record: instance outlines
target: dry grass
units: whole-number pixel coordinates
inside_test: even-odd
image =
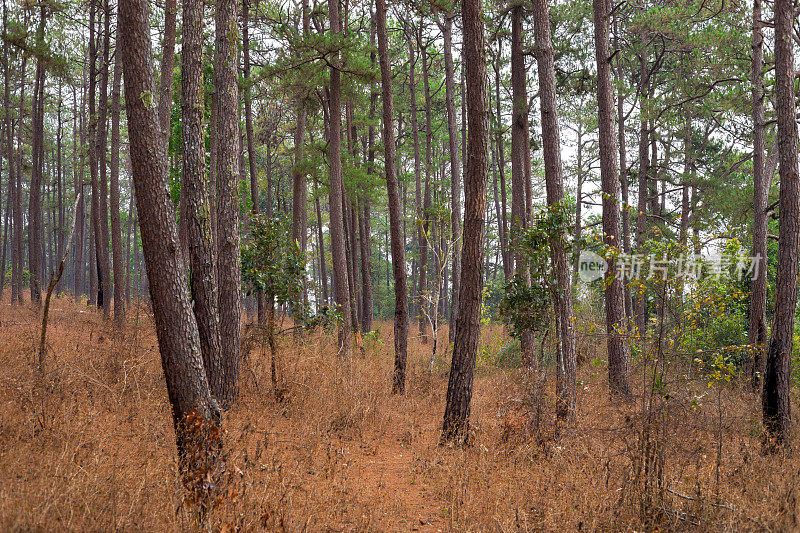
[[[486,366],[477,375],[473,408],[474,445],[462,450],[437,446],[447,378],[445,363],[428,373],[428,345],[410,342],[409,391],[403,398],[389,395],[392,371],[390,324],[384,323],[376,340],[367,339],[367,355],[344,366],[337,363],[330,338],[315,335],[296,346],[290,337],[280,339],[281,375],[289,394],[286,402],[275,403],[269,381],[269,361],[261,345],[252,351],[244,368],[241,401],[225,418],[228,479],[209,521],[213,529],[341,531],[454,530],[461,531],[600,530],[785,530],[798,528],[798,455],[766,457],[759,453],[760,430],[757,400],[736,386],[708,387],[707,380],[692,369],[674,365],[664,371],[665,383],[651,409],[642,409],[642,382],[653,369],[640,365],[635,369],[637,400],[628,404],[611,402],[605,383],[605,366],[588,363],[581,368],[577,423],[557,433],[553,423],[553,385],[550,379],[535,409],[541,413],[536,424],[522,375]],[[54,304],[49,334],[48,374],[43,388],[34,387],[33,350],[39,325],[36,313],[0,304],[0,530],[188,530],[195,526],[178,480],[173,431],[151,319],[144,308],[133,309],[125,336],[115,336],[94,311],[59,298]],[[484,339],[487,360],[507,341],[499,328],[490,327]],[[602,346],[584,340],[583,349],[588,361],[604,358]],[[718,438],[723,442],[717,483]]]

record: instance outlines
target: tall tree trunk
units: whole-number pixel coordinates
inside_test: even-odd
[[[15,173],[13,140],[14,136],[14,126],[11,116],[12,111],[10,101],[11,83],[10,79],[11,61],[9,54],[9,44],[7,38],[7,31],[8,27],[6,1],[3,0],[3,54],[4,94],[3,98],[5,126],[5,138],[6,144],[5,155],[8,171],[9,202],[6,209],[12,213],[11,220],[12,227],[11,236],[11,262],[12,266],[11,293],[12,304],[22,301],[20,287],[21,274],[17,265],[17,258],[21,251],[17,244],[17,238],[19,234],[21,242],[21,212],[19,194]],[[21,71],[22,80],[24,80],[24,67]]]
[[[776,107],[779,149],[780,173],[778,265],[776,284],[775,306],[772,333],[767,353],[762,400],[763,420],[768,439],[783,445],[788,440],[791,425],[790,392],[791,360],[797,296],[798,250],[800,243],[800,177],[798,173],[798,136],[793,74],[794,60],[792,35],[794,16],[793,0],[775,0],[775,39]]]
[[[617,93],[617,109],[618,143],[620,174],[620,182],[622,198],[622,230],[623,250],[625,254],[631,254],[631,238],[628,181],[627,153],[625,125],[624,98],[621,89]],[[628,278],[623,278],[623,285],[625,312],[628,328],[631,327],[633,315],[633,305]],[[621,53],[616,53],[616,81],[621,82],[623,75]],[[617,16],[615,12],[613,16],[614,32],[614,46],[615,50],[620,50]]]
[[[564,194],[557,109],[553,46],[550,31],[548,0],[533,0],[533,11],[541,109],[541,122],[545,171],[547,201],[549,206],[558,206],[563,200]],[[570,291],[569,268],[567,259],[565,234],[563,233],[550,240],[552,263],[557,281],[555,304],[561,349],[558,353],[561,359],[557,361],[556,402],[556,410],[558,419],[565,421],[573,419],[575,413],[576,385],[575,336],[573,326],[574,318]]]
[[[64,189],[62,158],[63,124],[62,119],[63,98],[62,97],[62,82],[59,80],[57,115],[56,154],[56,181],[57,195],[54,207],[58,214],[58,219],[53,233],[57,240],[56,257],[63,257],[66,244],[66,225]],[[63,277],[61,277],[58,284],[55,289],[57,292],[61,292]],[[0,293],[2,293],[2,285],[0,282]]]
[[[444,46],[445,81],[449,155],[451,182],[451,229],[452,251],[452,294],[449,319],[450,331],[450,342],[454,338],[458,309],[458,304],[460,289],[461,251],[461,226],[462,222],[461,205],[461,179],[458,155],[458,138],[455,97],[454,67],[452,53],[452,29],[454,14],[451,12],[446,14],[444,23],[441,27],[443,32]]]
[[[220,356],[220,322],[218,316],[218,294],[215,278],[215,257],[211,232],[210,202],[205,164],[204,123],[204,107],[202,99],[203,75],[203,60],[202,56],[204,28],[203,15],[204,4],[202,0],[183,0],[183,24],[181,108],[182,112],[182,135],[183,149],[181,190],[186,199],[185,210],[181,215],[186,221],[190,283],[194,314],[198,328],[200,345],[205,373],[213,397],[222,400],[226,391]]]
[[[500,183],[501,219],[499,227],[499,233],[503,263],[504,275],[506,282],[510,281],[514,271],[514,260],[508,245],[507,197],[506,190],[504,149],[500,91],[501,80],[500,75],[500,58],[502,47],[502,41],[498,41],[498,49],[495,67],[495,78],[496,134],[497,169]],[[463,67],[462,70],[462,116],[464,113],[464,92]],[[465,123],[462,117],[462,130]],[[466,142],[462,142],[462,147],[466,146]],[[463,157],[464,163],[467,157]]]
[[[176,38],[177,0],[165,0],[164,8],[165,12],[163,41],[162,46],[162,56],[160,66],[160,74],[158,97],[158,118],[162,141],[165,145],[167,154],[169,153],[170,119],[172,102],[173,78]]]
[[[765,149],[765,132],[763,76],[763,41],[761,0],[754,0],[753,7],[751,87],[753,106],[753,184],[754,188],[753,205],[753,239],[752,256],[766,265],[768,221],[766,213],[771,177],[765,175],[764,153]],[[748,358],[746,371],[753,391],[757,391],[760,384],[760,376],[764,371],[764,350],[767,339],[766,317],[767,293],[766,268],[759,268],[751,286],[749,333],[748,343],[753,347],[752,355]]]
[[[253,215],[258,215],[260,208],[258,175],[254,143],[251,78],[249,23],[249,6],[250,0],[242,0],[242,8],[243,12],[242,21],[242,36],[244,80],[244,97],[245,127],[248,158],[247,162],[249,173],[250,194],[251,198]],[[265,320],[264,297],[260,292],[255,295],[257,310],[258,323],[263,325]],[[298,125],[301,119],[298,115]],[[186,17],[184,8],[184,19]],[[299,242],[296,236],[295,241]],[[212,384],[212,391],[215,389]]]
[[[527,223],[530,199],[530,159],[529,124],[526,80],[527,76],[523,52],[522,20],[524,15],[522,5],[517,5],[512,10],[511,63],[512,109],[512,148],[511,152],[512,166],[512,219],[511,223],[512,245],[516,250],[514,261],[515,267],[514,274],[525,278],[526,283],[530,285],[530,273],[524,256],[518,244]],[[535,367],[537,363],[535,356],[532,332],[523,331],[521,341],[522,358],[527,366]]]
[[[360,207],[358,218],[361,248],[362,308],[362,319],[361,328],[364,333],[372,331],[373,327],[374,313],[373,279],[371,269],[371,216],[370,199],[367,194],[362,193],[358,199]],[[366,158],[368,175],[372,176],[375,171],[374,161],[375,157],[375,146],[376,128],[374,124],[378,94],[374,81],[370,86],[369,116],[370,120],[367,137],[367,151]],[[370,43],[372,48],[370,54],[370,61],[373,69],[376,65],[376,20],[370,6]]]
[[[214,82],[217,99],[217,130],[218,134],[216,183],[218,228],[217,253],[218,261],[220,336],[220,356],[222,375],[219,397],[224,408],[230,408],[236,400],[238,393],[241,323],[241,280],[239,234],[239,204],[238,185],[239,175],[238,73],[237,66],[238,20],[238,0],[218,0],[215,19],[216,37],[216,59],[214,71]]]
[[[578,119],[577,126],[576,168],[577,166],[576,193],[576,214],[573,232],[573,254],[576,259],[573,264],[572,279],[573,288],[577,287],[578,277],[578,267],[579,263],[578,259],[581,249],[581,237],[583,229],[582,225],[583,189],[582,190],[584,179],[583,170],[584,158],[583,153],[584,123]],[[577,291],[574,296],[577,298]]]
[[[338,338],[339,356],[347,359],[350,355],[350,337],[351,313],[348,289],[347,259],[345,239],[344,215],[343,211],[344,191],[341,155],[341,86],[339,64],[339,54],[337,50],[331,57],[329,100],[329,133],[328,154],[330,169],[330,190],[329,194],[330,214],[330,228],[334,278],[335,300],[343,319],[339,328]],[[334,35],[340,34],[339,0],[331,0],[329,8],[330,31]]]
[[[138,211],[142,217],[141,229],[156,330],[169,399],[171,404],[179,451],[184,451],[191,442],[191,415],[218,425],[220,418],[218,407],[212,399],[203,369],[197,325],[192,314],[185,269],[181,258],[173,210],[167,187],[168,175],[165,146],[161,139],[156,112],[140,95],[154,93],[148,2],[144,0],[122,0],[119,4],[120,49],[123,55],[125,97],[130,136],[130,151]]]
[[[119,163],[120,141],[120,122],[121,70],[121,52],[117,50],[115,58],[114,74],[112,90],[111,117],[111,129],[110,194],[111,237],[114,275],[114,319],[118,326],[124,325],[125,317],[125,283],[124,266],[126,262],[123,255],[120,214]]]
[[[85,140],[85,114],[86,98],[82,93],[81,102],[80,125],[75,117],[73,121],[73,160],[75,164],[73,175],[73,185],[75,194],[80,196],[80,200],[77,205],[75,215],[77,222],[74,240],[75,251],[73,257],[73,297],[76,302],[82,301],[84,279],[83,274],[85,231],[85,195],[81,194],[83,191],[84,151],[83,149],[78,157],[76,138],[80,137],[82,147]],[[73,89],[73,109],[74,117],[78,116],[77,94]],[[87,68],[84,64],[84,74]]]
[[[412,276],[416,284],[415,299],[418,307],[423,291],[421,280],[421,272],[420,268],[423,242],[422,221],[424,216],[422,208],[421,163],[419,144],[419,134],[415,70],[416,64],[414,40],[409,37],[409,87],[411,98],[411,120],[412,140],[414,156],[415,200],[415,248],[416,256],[412,264]],[[416,309],[412,306],[411,310],[422,316],[422,307]],[[411,31],[417,32],[412,26]]]
[[[428,340],[427,326],[429,314],[436,311],[431,310],[427,300],[428,296],[427,278],[428,260],[430,241],[429,237],[430,225],[429,215],[431,206],[431,182],[433,170],[432,165],[432,140],[433,134],[431,112],[431,97],[429,83],[429,73],[428,48],[419,43],[423,67],[423,82],[425,105],[425,182],[421,222],[422,230],[422,240],[420,244],[419,304],[419,329],[422,342],[426,344]]]
[[[465,194],[464,242],[462,252],[461,291],[455,338],[443,425],[442,442],[463,443],[468,433],[474,371],[480,335],[480,316],[483,279],[482,261],[484,251],[486,196],[488,173],[487,162],[489,135],[489,117],[485,54],[486,50],[482,6],[480,0],[462,0],[464,63],[465,67],[468,132],[467,162],[464,180]]]
[[[22,177],[23,169],[22,160],[23,142],[22,137],[25,112],[25,76],[27,55],[23,55],[20,73],[19,123],[17,129],[17,148],[16,152],[17,159],[15,172],[16,184],[16,192],[13,215],[15,232],[14,239],[14,255],[15,260],[14,271],[16,275],[16,280],[13,284],[16,288],[16,298],[11,300],[21,305],[24,301],[23,288],[24,259],[23,236],[23,223],[22,208],[23,200]]]
[[[32,160],[33,166],[31,175],[29,205],[29,222],[28,245],[31,302],[40,307],[42,301],[42,294],[43,259],[42,248],[43,226],[42,203],[41,199],[44,159],[44,106],[46,74],[42,58],[38,58],[36,66],[32,110]],[[46,20],[45,6],[42,4],[36,39],[38,43],[43,43]]]
[[[617,159],[614,133],[613,100],[611,81],[609,43],[609,18],[611,14],[610,0],[593,0],[594,30],[597,71],[598,127],[600,154],[602,199],[602,217],[604,241],[607,246],[618,249],[621,243],[619,197],[619,185]],[[626,397],[630,396],[628,348],[623,333],[625,326],[623,290],[622,279],[616,275],[615,263],[612,258],[609,262],[606,277],[605,301],[606,309],[606,327],[609,363],[609,385],[612,392]]]
[[[639,99],[640,103],[640,121],[638,151],[639,164],[638,175],[637,229],[636,234],[636,240],[637,248],[642,248],[647,238],[648,185],[649,159],[649,132],[645,102],[649,92],[648,62],[644,54],[640,59]],[[642,285],[636,288],[636,297],[634,301],[635,322],[639,335],[644,336],[647,332],[647,301],[645,297],[645,289]]]
[[[103,307],[102,286],[96,282],[98,274],[99,254],[101,236],[100,229],[101,224],[100,215],[100,195],[98,171],[98,120],[96,100],[98,71],[97,66],[97,44],[99,40],[95,26],[98,0],[90,0],[89,72],[89,124],[88,145],[91,187],[91,240],[89,260],[90,286],[89,304]]]
[[[365,333],[372,331],[373,327],[374,304],[373,297],[373,281],[371,271],[371,248],[370,244],[371,236],[370,206],[368,198],[363,198],[363,206],[360,210],[358,216],[361,251],[362,309],[361,331]]]
[[[110,317],[111,301],[113,292],[109,260],[109,244],[108,187],[106,155],[108,143],[108,132],[107,125],[108,103],[109,64],[110,54],[110,11],[109,0],[104,0],[103,7],[103,46],[101,60],[99,91],[98,119],[96,147],[98,170],[99,202],[99,240],[95,239],[97,250],[99,288],[103,296],[102,306],[105,317]]]
[[[376,0],[376,27],[380,64],[383,111],[382,121],[386,179],[389,204],[389,216],[395,297],[394,336],[395,361],[392,392],[401,394],[405,392],[408,330],[409,326],[408,293],[405,254],[405,244],[402,232],[401,204],[395,164],[395,143],[393,125],[393,93],[386,18],[386,0]]]
[[[307,249],[307,188],[306,175],[303,170],[306,121],[307,121],[306,101],[307,95],[305,91],[298,89],[296,97],[296,121],[294,137],[294,166],[292,170],[293,196],[292,215],[292,235],[294,240],[299,246],[301,251],[305,253]],[[304,36],[308,36],[310,32],[310,20],[308,0],[302,0],[302,6],[303,28]],[[303,301],[307,300],[306,288],[304,286]]]

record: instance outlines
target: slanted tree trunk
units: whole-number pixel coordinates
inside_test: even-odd
[[[180,253],[177,231],[167,186],[168,176],[165,145],[162,141],[155,109],[141,95],[154,93],[148,2],[144,0],[122,0],[119,4],[119,27],[124,76],[125,96],[130,136],[130,152],[138,212],[141,217],[142,237],[157,336],[176,433],[178,448],[184,458],[190,460],[191,454],[183,454],[193,443],[190,416],[215,425],[219,425],[219,410],[212,398],[204,373],[197,327],[191,308],[185,269]],[[201,451],[207,451],[206,444],[201,441]]]
[[[237,59],[238,27],[238,0],[218,0],[216,7],[215,25],[216,31],[216,59],[214,71],[214,83],[217,100],[217,156],[216,183],[218,228],[217,253],[218,261],[220,337],[220,356],[222,375],[219,397],[225,409],[232,406],[238,395],[241,324],[241,282],[239,224],[239,196],[238,192],[239,168],[238,78]]]
[[[766,362],[762,400],[763,421],[766,430],[767,444],[785,444],[789,438],[791,422],[790,394],[791,361],[797,296],[798,250],[800,243],[800,177],[798,173],[798,138],[793,73],[794,60],[792,36],[794,16],[794,6],[792,0],[775,0],[775,59],[776,81],[776,109],[778,132],[780,174],[778,264],[773,324]]]
[[[193,303],[193,309],[198,328],[200,345],[206,377],[213,397],[222,400],[225,390],[220,354],[220,323],[218,315],[218,293],[215,278],[215,257],[211,232],[211,216],[205,160],[204,127],[204,108],[202,99],[203,75],[203,60],[202,56],[204,27],[203,14],[204,5],[202,0],[183,0],[183,27],[181,100],[183,149],[181,191],[186,200],[181,216],[186,220],[186,234],[190,272],[190,286]]]
[[[117,325],[123,326],[125,318],[125,260],[123,255],[120,214],[119,163],[120,141],[120,124],[121,68],[121,52],[117,51],[115,58],[114,74],[112,90],[111,119],[111,149],[110,172],[110,208],[112,248],[114,275],[114,318]]]
[[[339,64],[339,51],[331,54],[329,101],[329,133],[328,154],[330,169],[330,190],[329,194],[331,243],[333,264],[335,300],[343,319],[339,328],[338,338],[339,356],[346,359],[350,357],[350,337],[351,313],[348,286],[347,259],[345,245],[345,233],[343,208],[344,192],[341,153],[341,86]],[[331,0],[329,8],[329,19],[331,32],[335,35],[340,34],[339,0]]]
[[[618,167],[614,133],[613,100],[611,81],[609,43],[609,18],[611,14],[610,0],[593,0],[594,27],[597,73],[598,122],[601,174],[601,186],[603,194],[602,209],[602,217],[604,241],[607,246],[619,249],[621,245]],[[609,385],[612,392],[626,397],[630,396],[628,348],[623,333],[625,329],[624,304],[622,279],[616,275],[615,261],[609,260],[606,278],[605,300],[606,310],[606,327],[609,363]]]
[[[409,324],[408,295],[405,253],[405,244],[402,232],[401,202],[395,164],[395,143],[393,125],[393,92],[386,19],[386,0],[376,0],[376,27],[380,64],[383,111],[382,120],[386,178],[389,203],[389,216],[395,299],[394,334],[395,364],[394,368],[392,392],[401,394],[405,391],[408,331]]]
[[[549,11],[547,0],[533,0],[533,8],[536,54],[539,79],[539,90],[541,106],[541,122],[545,171],[547,201],[549,206],[555,206],[562,202],[564,196],[554,67],[554,56],[549,21]],[[557,284],[554,302],[557,315],[557,323],[561,349],[558,352],[556,384],[556,412],[559,420],[568,421],[574,417],[576,397],[576,373],[574,321],[565,238],[563,233],[550,240],[551,256]]]
[[[480,316],[483,279],[482,261],[484,251],[486,200],[488,173],[489,114],[485,56],[486,51],[482,3],[478,0],[462,0],[463,41],[466,87],[468,133],[467,161],[464,179],[465,188],[464,239],[462,250],[461,290],[452,361],[449,379],[441,443],[463,443],[468,435],[470,411],[475,365],[480,335]]]
[[[754,189],[753,204],[753,239],[752,256],[759,259],[762,265],[766,266],[768,222],[766,213],[771,177],[766,175],[764,158],[765,144],[765,132],[763,74],[763,41],[761,0],[754,0],[753,7],[751,86],[753,106],[753,185]],[[764,351],[767,340],[766,314],[767,294],[766,268],[759,268],[751,286],[749,334],[748,342],[752,347],[752,353],[747,362],[746,373],[753,391],[759,391],[760,378],[764,370]]]

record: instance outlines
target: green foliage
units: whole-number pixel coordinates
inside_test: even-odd
[[[552,242],[559,242],[562,246],[566,245],[564,238],[565,230],[570,224],[570,208],[565,201],[561,203],[542,207],[535,213],[530,223],[517,237],[517,249],[524,257],[531,274],[530,284],[523,275],[517,274],[506,285],[505,294],[500,306],[500,313],[503,320],[509,328],[513,336],[518,337],[523,331],[544,332],[549,328],[552,293],[557,290],[556,278],[551,271],[550,248]]]
[[[747,331],[748,318],[747,313],[747,295],[743,288],[743,282],[735,277],[722,277],[706,276],[693,286],[685,299],[685,317],[687,328],[679,343],[685,352],[694,355],[694,359],[702,361],[705,366],[712,366],[718,358],[726,365],[732,365],[738,368],[744,364],[749,351]],[[724,250],[725,256],[738,257],[741,251],[738,241],[730,240]]]
[[[279,304],[300,305],[305,278],[306,259],[297,242],[291,238],[291,228],[288,219],[269,217],[255,214],[250,220],[249,233],[243,242],[241,250],[242,266],[242,280],[248,293],[261,292],[268,298],[276,298]],[[306,316],[306,309],[300,309],[299,316]]]

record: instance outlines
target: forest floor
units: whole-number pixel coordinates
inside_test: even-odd
[[[580,339],[580,348],[588,361],[579,369],[578,413],[574,425],[558,429],[554,424],[552,376],[538,394],[527,393],[525,373],[495,366],[510,341],[498,325],[484,329],[473,398],[471,445],[462,449],[438,446],[449,362],[439,359],[429,371],[430,344],[411,339],[407,392],[401,396],[391,396],[392,324],[381,321],[378,334],[365,337],[365,357],[355,356],[348,365],[336,361],[332,338],[318,333],[296,342],[289,335],[279,338],[279,376],[289,395],[277,403],[270,383],[269,354],[246,327],[240,402],[224,417],[227,474],[217,504],[207,520],[213,530],[334,531],[778,530],[800,528],[800,461],[796,452],[777,456],[761,455],[758,399],[736,383],[718,385],[698,370],[680,362],[632,365],[635,399],[626,403],[609,399],[603,346],[590,338]],[[59,298],[52,304],[45,385],[34,386],[33,347],[37,345],[41,318],[31,309],[0,306],[0,530],[190,530],[196,525],[178,474],[172,425],[151,317],[144,306],[130,310],[125,335],[116,334],[93,309]],[[642,398],[643,383],[657,366],[659,394]]]

